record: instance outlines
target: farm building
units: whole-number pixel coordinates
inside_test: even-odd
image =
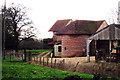
[[[92,35],[87,39],[88,44],[87,45],[87,55],[89,58],[89,49],[90,51],[89,47],[89,43],[92,41],[94,41],[94,46],[96,50],[96,60],[102,60],[107,61],[105,60],[110,60],[108,55],[112,55],[111,56],[112,61],[117,61],[115,60],[120,61],[120,25],[116,24],[110,24],[112,25],[108,25],[108,26],[104,28]],[[99,52],[101,53],[98,53]]]
[[[97,32],[104,28],[108,25],[105,20],[96,21],[86,20],[77,20],[73,21],[70,19],[66,19],[68,20],[60,20],[56,21],[56,23],[51,27],[49,31],[53,31],[53,37],[54,41],[48,44],[54,44],[54,54],[55,56],[68,57],[78,56],[82,56],[86,55],[86,53],[87,41],[86,43],[87,38],[96,32]],[[94,48],[95,50],[94,43],[94,39],[90,44],[90,52],[91,54],[89,55],[95,55],[95,51]]]

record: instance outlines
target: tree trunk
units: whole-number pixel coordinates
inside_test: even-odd
[[[28,61],[32,61],[32,53],[30,51],[28,54]]]
[[[17,31],[17,23],[14,23],[14,29],[15,41],[15,51],[18,52],[18,40],[19,42],[18,37],[19,35]]]
[[[16,39],[15,43],[16,41],[15,45],[15,49],[17,53],[18,51],[18,38],[16,34],[16,38],[15,41]]]

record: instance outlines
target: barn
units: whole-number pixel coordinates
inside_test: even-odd
[[[111,24],[97,32],[89,37],[88,36],[87,43],[87,55],[89,59],[89,52],[90,54],[89,50],[90,52],[89,46],[90,48],[90,42],[93,41],[94,41],[94,45],[96,52],[96,61],[100,60],[101,62],[101,60],[105,61],[109,60],[114,61],[118,61],[119,63],[120,59],[120,25],[118,24]],[[109,59],[107,58],[112,57]],[[99,52],[101,53],[98,53]]]
[[[86,56],[87,48],[87,41],[86,43],[87,38],[96,32],[97,32],[104,28],[108,25],[105,20],[94,21],[90,20],[77,20],[73,21],[70,19],[66,19],[68,20],[60,20],[56,21],[56,23],[51,27],[49,31],[53,31],[53,37],[54,41],[50,43],[54,43],[54,52],[55,56],[67,57],[82,56]],[[90,44],[90,49],[91,47],[90,52],[91,54],[89,55],[95,55],[94,46],[94,39]]]

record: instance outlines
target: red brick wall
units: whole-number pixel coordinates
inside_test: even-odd
[[[62,39],[62,35],[56,35],[56,32],[53,32],[53,41],[61,41]]]
[[[62,41],[62,34],[61,36],[57,36],[57,41]]]
[[[78,56],[84,55],[83,54],[83,46],[85,45],[86,47],[86,40],[88,36],[86,35],[64,35],[62,38],[62,52],[61,56],[64,57]],[[66,47],[66,51],[65,49]],[[86,53],[85,52],[85,54],[86,54]]]

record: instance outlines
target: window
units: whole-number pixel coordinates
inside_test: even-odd
[[[64,49],[66,50],[66,46]]]
[[[61,46],[58,46],[58,52],[61,52]]]

